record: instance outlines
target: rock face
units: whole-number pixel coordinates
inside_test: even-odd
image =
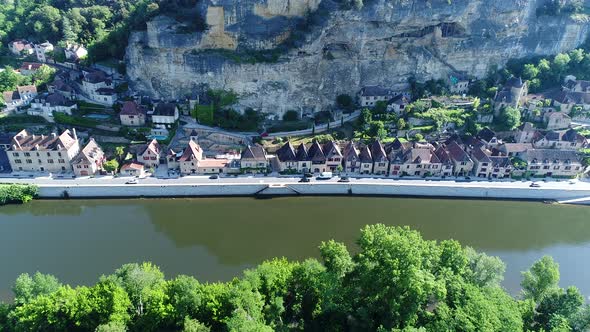
[[[334,0],[202,0],[199,6],[210,28],[203,33],[183,34],[178,32],[178,22],[161,16],[149,23],[147,31],[132,33],[127,51],[127,72],[133,87],[147,94],[166,99],[182,98],[195,90],[211,88],[236,91],[240,97],[238,108],[252,107],[261,111],[280,114],[288,110],[320,110],[333,103],[336,96],[343,93],[354,95],[364,85],[381,85],[400,89],[406,87],[408,78],[413,76],[420,80],[448,77],[449,73],[464,73],[481,78],[494,66],[502,66],[510,58],[555,54],[575,48],[585,40],[588,34],[588,24],[575,22],[568,17],[537,17],[536,10],[545,0],[366,0],[363,10],[342,10]],[[263,53],[272,50],[306,26],[306,14],[314,18],[306,34],[275,62],[244,63],[238,57],[249,52]]]

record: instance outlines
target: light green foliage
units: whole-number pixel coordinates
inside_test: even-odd
[[[100,325],[96,328],[95,332],[126,332],[127,328],[125,324],[118,322],[111,322],[109,323]]]
[[[402,130],[406,128],[406,123],[404,119],[403,118],[399,118],[401,119],[398,119],[396,126],[397,126],[397,129]]]
[[[499,286],[503,278],[505,270],[505,264],[497,257],[488,256],[483,253],[479,253],[467,246],[466,251],[470,273],[468,275],[469,280],[474,284],[481,287],[488,286]]]
[[[499,259],[478,253],[451,240],[439,242],[424,240],[419,233],[408,228],[373,225],[362,229],[355,256],[343,244],[333,241],[323,242],[319,248],[323,264],[315,259],[308,259],[302,262],[290,262],[285,259],[274,259],[244,272],[243,276],[226,283],[202,284],[192,277],[180,276],[167,282],[158,268],[149,263],[124,265],[112,275],[103,277],[95,286],[73,288],[50,282],[40,276],[35,287],[35,277],[20,276],[15,287],[16,303],[11,306],[0,305],[0,329],[10,331],[196,331],[394,331],[399,332],[446,331],[564,331],[568,330],[585,331],[590,324],[590,312],[577,288],[560,289],[557,285],[559,278],[556,264],[548,258],[541,259],[524,276],[525,299],[516,301],[499,286],[505,266]]]
[[[52,81],[55,75],[57,70],[54,68],[46,65],[42,65],[38,70],[33,73],[32,78],[33,81],[36,86],[39,86],[44,85]]]
[[[117,171],[119,167],[119,163],[115,158],[104,163],[103,166],[104,170],[108,172],[115,172]]]
[[[532,64],[525,64],[523,72],[523,78],[524,78],[528,80],[534,79],[539,73],[539,69],[534,66],[536,65]]]
[[[386,130],[383,122],[381,121],[372,121],[369,128],[368,133],[370,137],[375,138],[382,140],[387,137],[387,130]]]
[[[27,82],[23,81],[27,78],[14,71],[13,67],[6,66],[2,72],[0,72],[0,92],[9,91],[14,91],[18,85],[22,85]]]
[[[187,316],[184,321],[183,332],[209,332],[210,330],[208,327],[194,319],[192,319]]]
[[[323,242],[320,246],[320,252],[325,265],[328,272],[335,275],[339,278],[341,278],[348,273],[351,272],[354,267],[354,264],[350,255],[346,247],[343,243],[336,242],[333,240],[327,242]]]
[[[501,115],[501,120],[502,124],[507,128],[505,129],[511,130],[521,125],[521,114],[519,109],[513,107],[507,106],[503,111]]]
[[[48,295],[56,291],[61,285],[56,277],[36,272],[32,277],[26,273],[21,275],[16,279],[15,284],[12,289],[15,295],[15,303],[19,304],[23,304],[27,303],[41,295]]]
[[[559,265],[549,256],[544,256],[543,258],[535,263],[529,271],[523,272],[523,279],[521,283],[525,298],[534,300],[535,301],[539,301],[547,293],[558,288],[558,284],[560,276],[559,273]]]

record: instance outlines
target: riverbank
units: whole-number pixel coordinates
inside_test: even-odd
[[[35,179],[0,179],[0,183],[34,184],[39,186],[39,198],[106,198],[181,197],[268,196],[354,195],[361,196],[394,196],[505,199],[562,201],[582,204],[590,201],[590,183],[581,181],[537,182],[540,187],[531,187],[532,181],[500,181],[496,182],[480,181],[465,182],[460,180],[454,181],[438,181],[411,179],[413,180],[373,178],[352,178],[349,183],[342,183],[334,179],[323,181],[313,180],[309,183],[299,183],[299,178],[265,177],[242,177],[211,180],[207,177],[194,176],[171,179],[150,178],[141,180],[136,184],[126,184],[126,178],[62,179],[39,178]]]

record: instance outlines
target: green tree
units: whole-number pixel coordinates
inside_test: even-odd
[[[41,5],[33,10],[29,15],[27,19],[27,27],[30,33],[35,36],[39,41],[48,40],[52,42],[56,42],[60,40],[62,36],[61,31],[62,23],[61,25],[62,15],[58,9],[49,5]]]
[[[553,65],[552,67],[555,71],[556,73],[560,75],[566,71],[571,60],[568,54],[562,53],[556,55],[553,61]]]
[[[15,303],[19,304],[23,304],[27,303],[41,295],[48,295],[58,290],[61,285],[56,277],[48,274],[44,274],[37,272],[31,277],[28,273],[19,275],[12,289],[15,295]]]
[[[387,137],[387,131],[383,122],[381,121],[372,121],[369,128],[368,132],[369,136],[382,140]]]
[[[399,118],[396,125],[397,129],[402,130],[406,128],[406,123],[404,119],[403,118]]]
[[[121,161],[125,152],[125,148],[122,146],[118,146],[116,147],[115,148],[115,155],[117,159],[117,160]]]
[[[336,100],[336,104],[339,108],[347,110],[352,110],[354,107],[354,102],[352,97],[346,94],[342,94],[337,96]]]
[[[184,321],[183,332],[208,332],[211,330],[203,324],[194,319],[192,319],[187,316]]]
[[[549,256],[544,256],[539,261],[535,262],[529,270],[523,273],[523,278],[521,285],[523,289],[524,297],[538,302],[545,294],[558,288],[558,284],[560,276],[559,273],[559,265]]]
[[[502,123],[507,129],[511,130],[521,125],[521,114],[519,110],[519,109],[509,106],[507,107],[506,107],[502,113],[502,115],[501,119]]]
[[[358,118],[359,124],[359,126],[363,127],[369,125],[372,120],[372,112],[368,109],[366,108],[362,110],[361,113],[360,117]]]
[[[536,65],[532,64],[525,64],[523,72],[523,78],[530,80],[534,79],[539,73],[539,69],[534,66]]]
[[[38,86],[43,86],[48,83],[52,81],[57,71],[55,68],[48,66],[44,64],[35,71],[32,75],[32,79],[35,85]]]
[[[16,72],[15,72],[13,68],[9,66],[6,66],[3,71],[0,72],[0,91],[11,91],[15,90],[20,81],[20,75]]]
[[[103,164],[103,167],[105,171],[110,172],[117,172],[117,171],[119,168],[119,162],[115,159],[111,159]]]

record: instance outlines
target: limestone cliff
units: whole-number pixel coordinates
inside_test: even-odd
[[[381,85],[403,88],[411,75],[421,80],[446,77],[451,72],[463,72],[480,78],[493,66],[502,65],[510,58],[553,54],[574,48],[584,41],[588,33],[588,24],[575,22],[567,17],[537,17],[536,9],[545,0],[366,0],[363,10],[342,10],[334,0],[202,0],[199,6],[210,28],[203,33],[179,34],[178,23],[169,18],[159,17],[149,23],[147,31],[135,32],[131,37],[127,52],[127,73],[134,87],[151,95],[167,99],[181,98],[195,90],[209,88],[233,90],[240,95],[240,107],[251,107],[267,112],[281,113],[291,109],[318,110],[332,103],[336,95],[346,93],[353,95],[364,85]],[[246,52],[271,50],[290,39],[309,22],[302,18],[311,14],[315,19],[301,39],[274,63],[244,63],[232,55]]]

